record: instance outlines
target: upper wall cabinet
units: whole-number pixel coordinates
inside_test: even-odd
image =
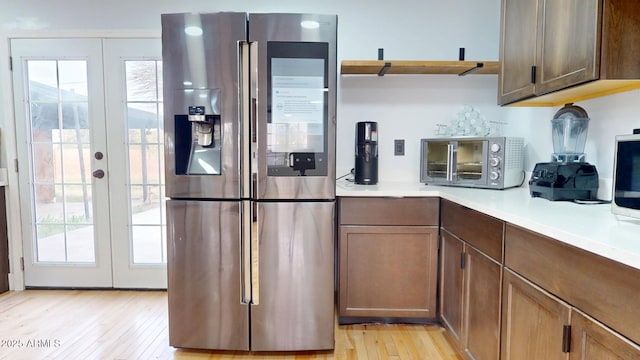
[[[512,104],[526,106],[554,106],[632,89],[640,87],[640,29],[640,7],[635,0],[502,0],[499,90],[499,105]]]

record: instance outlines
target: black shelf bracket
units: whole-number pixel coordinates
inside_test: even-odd
[[[478,63],[477,63],[475,67],[469,69],[457,75],[460,76],[464,76],[472,73],[484,67],[484,63],[480,62]]]
[[[384,76],[391,66],[391,62],[385,62],[385,64],[380,70],[378,74],[378,76]]]
[[[385,65],[382,67],[378,73],[378,76],[384,76],[391,66],[391,63],[389,62],[385,62]],[[378,48],[378,60],[380,61],[384,60],[384,49],[382,48]]]

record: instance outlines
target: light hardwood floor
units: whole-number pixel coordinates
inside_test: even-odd
[[[191,359],[421,359],[463,359],[453,349],[445,337],[443,328],[435,326],[405,325],[362,325],[336,326],[335,350],[327,352],[282,353],[213,352],[176,349],[168,345],[166,291],[130,291],[26,290],[28,291],[0,293],[0,359]]]

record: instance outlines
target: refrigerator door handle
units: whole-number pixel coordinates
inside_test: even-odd
[[[252,228],[252,218],[251,209],[252,203],[247,200],[241,202],[241,239],[240,243],[241,249],[240,248],[241,260],[240,258],[241,266],[241,303],[246,305],[251,303],[252,293],[251,283],[252,278],[251,271],[251,257],[252,235],[251,226]]]
[[[250,75],[250,43],[241,40],[238,44],[238,60],[239,76],[238,80],[239,84],[240,122],[240,154],[241,198],[251,198],[251,144],[250,140],[251,128],[252,106],[250,86],[251,82]]]
[[[446,175],[446,179],[449,183],[453,181],[453,165],[454,167],[453,160],[454,162],[453,155],[453,145],[448,143],[447,148],[447,162]]]
[[[260,262],[259,229],[259,204],[252,202],[251,211],[252,211],[251,218],[252,221],[250,225],[252,231],[251,242],[251,305],[259,305],[260,301],[260,281],[259,272]],[[253,212],[254,208],[253,205],[255,205],[255,215]]]
[[[257,121],[258,113],[257,109],[258,87],[258,42],[249,42],[249,62],[250,82],[249,86],[250,90],[251,107],[251,132],[252,136],[251,139],[252,143],[257,143],[258,136]]]
[[[244,139],[250,139],[250,150],[251,164],[249,168],[251,172],[251,197],[255,199],[258,194],[258,170],[259,166],[258,155],[259,140],[258,131],[258,46],[258,42],[253,41],[248,44],[248,72],[249,83],[247,83],[249,107],[250,105],[248,125],[250,132]]]

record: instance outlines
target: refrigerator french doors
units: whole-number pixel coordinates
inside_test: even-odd
[[[170,345],[177,347],[230,350],[278,351],[332,349],[334,345],[334,295],[335,157],[336,15],[284,14],[211,13],[207,14],[162,14],[165,139],[165,163],[167,206],[169,323]]]

